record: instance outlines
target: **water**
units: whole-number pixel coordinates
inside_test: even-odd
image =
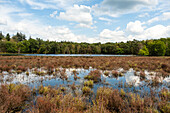
[[[77,86],[77,90],[81,92],[81,90],[84,85],[83,86],[85,79],[83,78],[91,72],[89,71],[93,71],[96,70],[92,68],[86,69],[81,68],[75,69],[71,68],[65,70],[65,75],[69,78],[66,80],[61,79],[61,71],[65,69],[62,68],[59,68],[60,71],[56,71],[56,75],[54,76],[53,74],[49,75],[47,74],[43,76],[39,76],[35,74],[34,73],[34,69],[28,70],[29,74],[29,76],[27,76],[25,72],[21,73],[22,74],[3,72],[3,76],[0,76],[1,84],[4,83],[24,84],[25,84],[31,87],[32,89],[33,87],[37,88],[41,85],[45,86],[49,86],[53,87],[58,86],[62,86],[67,88],[71,90],[70,86],[73,84],[74,84]],[[92,87],[93,92],[96,92],[99,87],[105,87],[103,86],[110,87],[111,87],[115,89],[119,89],[119,91],[122,87],[126,92],[134,92],[136,91],[141,94],[147,91],[148,93],[150,90],[150,88],[155,89],[158,91],[159,91],[164,87],[169,88],[170,86],[170,77],[165,78],[159,77],[161,78],[158,78],[160,82],[158,85],[153,87],[151,83],[152,83],[152,79],[154,78],[156,73],[152,72],[149,72],[145,71],[146,77],[145,79],[141,80],[142,79],[138,76],[135,76],[134,71],[135,70],[131,69],[124,73],[124,76],[115,78],[111,73],[111,71],[107,70],[107,72],[109,72],[108,76],[104,75],[105,71],[99,70],[101,73],[101,82],[95,83],[94,84],[93,89]],[[76,80],[75,81],[73,71],[75,71],[79,74],[76,75],[81,78]],[[37,70],[46,73],[47,71],[43,69],[39,69]],[[123,72],[123,69],[119,69],[118,72]],[[152,73],[152,76],[149,74]]]
[[[116,55],[102,54],[0,54],[0,55],[5,56],[79,56],[92,57],[106,56],[136,56],[134,55]]]

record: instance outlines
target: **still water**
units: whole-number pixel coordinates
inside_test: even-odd
[[[113,55],[109,54],[111,55],[107,54],[0,54],[0,55],[5,56],[83,56],[87,57],[96,56],[96,57],[101,56],[136,56],[134,55]]]
[[[61,74],[60,72],[61,70],[62,72],[63,68],[59,68],[59,72],[55,72],[58,73],[54,76],[55,75],[51,74],[52,75],[46,74],[42,76],[37,75],[34,73],[34,69],[30,69],[28,70],[29,74],[29,76],[24,72],[19,74],[15,73],[2,72],[3,76],[0,77],[1,84],[4,83],[24,84],[25,84],[33,88],[33,87],[37,88],[41,85],[46,86],[56,87],[54,86],[61,86],[65,87],[69,89],[72,84],[74,84],[77,86],[77,90],[81,92],[81,90],[83,86],[85,81],[87,81],[88,80],[84,79],[84,76],[88,75],[90,72],[96,70],[92,68],[86,69],[81,68],[75,69],[73,68],[65,69],[65,75],[66,75],[68,79],[66,80],[61,79]],[[133,69],[131,69],[125,72],[123,72],[123,68],[122,70],[121,68],[116,71],[123,73],[123,76],[115,77],[110,73],[112,72],[108,70],[102,71],[104,70],[99,70],[101,73],[101,81],[97,83],[94,83],[93,88],[92,87],[93,92],[96,92],[99,87],[104,87],[104,86],[108,87],[112,87],[114,89],[123,89],[127,92],[136,92],[136,91],[141,94],[150,91],[150,88],[159,91],[163,88],[169,88],[170,86],[170,77],[164,78],[156,78],[159,79],[160,83],[155,86],[152,85],[153,79],[155,77],[156,73],[152,72],[145,71],[146,76],[145,79],[141,79],[140,76],[136,76]],[[74,77],[73,71],[76,71],[79,78],[75,80]],[[46,70],[40,69],[37,70],[46,73]],[[109,73],[106,77],[105,72],[106,71]]]

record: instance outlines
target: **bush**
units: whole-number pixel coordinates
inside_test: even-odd
[[[85,81],[84,83],[84,87],[85,86],[93,87],[93,80],[88,80],[90,81]]]
[[[31,96],[31,91],[28,87],[24,85],[19,85],[11,84],[9,85],[1,85],[0,88],[0,111],[5,113],[6,112],[17,112],[22,110],[23,108],[24,110],[25,103],[26,105],[25,101],[29,100]]]

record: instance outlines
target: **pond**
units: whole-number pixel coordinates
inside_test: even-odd
[[[102,79],[94,83],[93,84],[91,88],[94,93],[96,93],[97,89],[100,87],[104,87],[104,86],[108,87],[112,87],[114,89],[124,89],[125,92],[133,92],[138,93],[141,95],[145,93],[145,92],[149,92],[151,88],[152,89],[158,91],[159,91],[164,88],[169,88],[170,86],[170,77],[162,78],[164,77],[156,77],[156,72],[152,72],[144,71],[143,75],[146,77],[142,77],[140,72],[135,72],[132,68],[127,71],[125,71],[121,68],[115,71],[105,70],[106,71],[94,69],[90,67],[89,69],[77,68],[65,68],[67,69],[61,68],[53,69],[51,73],[48,73],[48,71],[42,68],[38,68],[28,69],[27,72],[22,72],[18,73],[13,70],[9,72],[4,71],[0,77],[1,84],[4,83],[24,84],[29,86],[32,88],[37,88],[41,86],[41,85],[46,86],[52,86],[50,87],[60,86],[64,87],[71,91],[71,87],[73,84],[77,86],[77,91],[81,92],[81,90],[84,86],[86,81],[89,81],[85,78],[89,75],[94,72],[96,75],[94,76],[98,76],[95,72],[96,71],[100,73],[99,78]],[[116,72],[120,74],[118,76],[114,76]]]

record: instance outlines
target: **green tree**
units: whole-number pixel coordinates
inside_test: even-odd
[[[10,41],[10,37],[9,33],[7,33],[6,38],[7,41]]]
[[[30,36],[30,39],[28,40],[30,44],[29,47],[29,51],[30,49],[29,53],[37,53],[38,49],[39,51],[38,45],[38,41],[34,39],[33,40]]]
[[[19,54],[21,52],[21,48],[24,47],[23,43],[22,42],[18,42],[17,45],[17,49]]]
[[[150,42],[148,44],[149,51],[149,55],[154,56],[164,56],[166,52],[166,46],[164,42],[159,40],[158,41]]]
[[[145,56],[149,55],[149,51],[147,47],[145,45],[141,50],[140,48],[138,55],[145,55]]]
[[[170,38],[167,38],[166,41],[166,55],[169,56],[170,56]]]
[[[19,42],[25,40],[26,38],[25,34],[20,33],[22,32],[18,33],[18,31],[16,35],[17,37]]]
[[[16,43],[14,42],[6,41],[5,44],[6,42],[5,46],[6,48],[6,52],[11,53],[16,53],[17,49]]]
[[[28,40],[23,40],[25,41],[22,41],[23,46],[21,48],[21,52],[24,53],[29,53],[30,51],[30,47],[29,49],[30,45],[30,44]]]
[[[3,32],[0,32],[0,39],[1,41],[4,37],[5,36],[1,33]]]

